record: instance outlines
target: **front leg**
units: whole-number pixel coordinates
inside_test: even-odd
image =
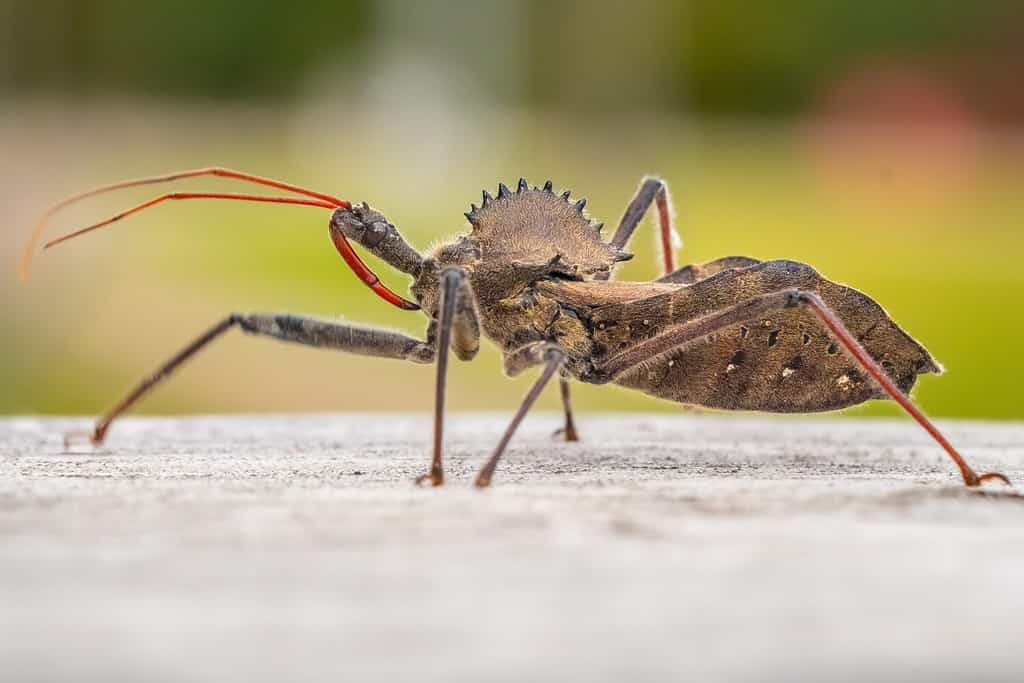
[[[479,325],[476,313],[475,298],[465,271],[455,266],[443,270],[440,279],[436,331],[437,367],[435,398],[433,450],[430,471],[416,479],[417,484],[429,483],[434,486],[441,486],[444,481],[442,457],[444,415],[449,347],[453,348],[460,359],[468,360],[474,357],[479,347]]]

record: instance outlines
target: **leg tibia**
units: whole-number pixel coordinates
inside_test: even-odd
[[[476,311],[472,291],[465,272],[460,268],[446,268],[441,275],[439,284],[437,322],[435,330],[436,338],[432,337],[438,350],[436,372],[433,447],[430,471],[416,479],[416,484],[429,483],[435,487],[444,483],[442,455],[448,356],[449,347],[458,346],[453,343],[453,331],[460,329],[456,322],[459,318],[459,303],[471,310]],[[467,330],[462,329],[462,335]]]
[[[622,249],[630,239],[640,222],[652,203],[656,206],[659,222],[659,241],[661,248],[665,274],[675,270],[674,259],[674,252],[681,241],[672,225],[671,204],[666,185],[660,178],[647,177],[643,181],[623,214],[619,225],[609,244]],[[599,275],[595,279],[608,279],[609,273]]]
[[[497,465],[517,428],[542,391],[544,387],[561,366],[565,359],[565,354],[559,349],[555,347],[550,347],[544,352],[545,366],[540,376],[524,398],[518,410],[511,421],[494,451],[491,457],[479,471],[475,484],[479,489],[489,486]]]

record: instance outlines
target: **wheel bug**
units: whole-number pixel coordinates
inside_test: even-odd
[[[48,248],[168,200],[212,199],[304,205],[331,210],[328,231],[335,248],[359,279],[384,300],[404,310],[422,310],[429,320],[424,340],[389,331],[302,316],[268,313],[232,313],[207,330],[140,383],[85,435],[96,446],[103,441],[112,422],[190,357],[230,329],[316,347],[437,365],[432,457],[429,471],[415,481],[439,486],[444,480],[442,453],[448,350],[466,362],[477,354],[481,333],[502,349],[506,374],[514,375],[536,365],[543,368],[474,483],[486,488],[513,434],[547,383],[558,372],[565,419],[564,439],[577,440],[570,399],[569,380],[600,384],[611,382],[669,400],[721,409],[797,412],[832,411],[876,398],[893,398],[936,440],[958,467],[967,487],[995,479],[1010,483],[1002,473],[977,474],[907,395],[920,373],[941,372],[941,367],[868,296],[824,278],[806,264],[732,256],[675,269],[670,199],[663,180],[644,178],[609,242],[584,212],[586,200],[571,201],[569,192],[555,193],[551,181],[534,188],[521,178],[514,192],[502,184],[465,215],[472,229],[425,256],[413,249],[379,210],[283,182],[222,168],[207,168],[110,184],[74,195],[50,207],[36,225],[18,270],[27,275],[31,257],[52,215],[74,202],[115,190],[203,176],[220,176],[283,190],[299,197],[181,191],[165,194],[44,244]],[[656,207],[665,274],[653,282],[610,281],[614,266],[633,257],[623,249],[652,204]],[[352,248],[350,239],[412,278],[413,303],[387,288]],[[66,444],[81,434],[66,435]]]

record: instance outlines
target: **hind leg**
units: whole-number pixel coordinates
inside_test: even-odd
[[[975,487],[988,480],[999,480],[1009,485],[1008,477],[1000,473],[977,474],[937,428],[896,384],[819,295],[812,291],[797,289],[786,289],[757,296],[737,305],[712,313],[704,317],[675,326],[609,359],[597,368],[603,381],[611,381],[624,372],[661,355],[702,341],[731,326],[761,318],[775,311],[796,306],[806,306],[812,310],[822,325],[832,333],[846,351],[879,386],[927,431],[957,465],[966,486]]]
[[[528,392],[500,440],[491,457],[479,472],[475,484],[477,488],[484,488],[489,486],[498,463],[519,425],[540,394],[546,384],[560,367],[565,359],[565,354],[558,348],[550,347],[545,350],[543,354],[544,369],[535,383]]]

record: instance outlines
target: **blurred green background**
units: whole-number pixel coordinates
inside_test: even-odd
[[[327,239],[326,213],[311,208],[200,202],[168,204],[37,256],[32,279],[18,286],[13,268],[33,222],[46,205],[67,192],[123,178],[214,164],[270,175],[378,206],[423,249],[465,228],[462,214],[484,189],[525,176],[585,195],[591,215],[614,226],[642,175],[656,172],[671,184],[683,240],[682,263],[731,254],[798,259],[873,296],[947,367],[946,376],[923,378],[915,395],[935,415],[1021,419],[1018,302],[1024,298],[1020,224],[1024,216],[1024,19],[1019,2],[669,2],[349,1],[282,3],[266,0],[127,3],[110,0],[0,0],[0,298],[6,333],[0,337],[0,412],[95,413],[111,405],[138,379],[227,311],[282,310],[337,316],[422,333],[423,316],[393,310],[368,293],[343,265]],[[140,406],[140,412],[268,411],[430,409],[433,368],[301,348],[235,334],[216,343]],[[512,409],[532,378],[504,379],[493,347],[471,364],[454,364],[450,403],[454,409]],[[88,223],[159,193],[151,187],[89,201],[59,217],[49,235]],[[584,386],[576,398],[581,410],[680,410],[617,388]],[[631,243],[637,256],[618,277],[644,280],[659,272],[650,224]],[[251,191],[235,183],[195,179],[181,188]],[[405,277],[372,262],[392,288],[405,291]],[[892,406],[875,402],[850,414],[894,414]]]

